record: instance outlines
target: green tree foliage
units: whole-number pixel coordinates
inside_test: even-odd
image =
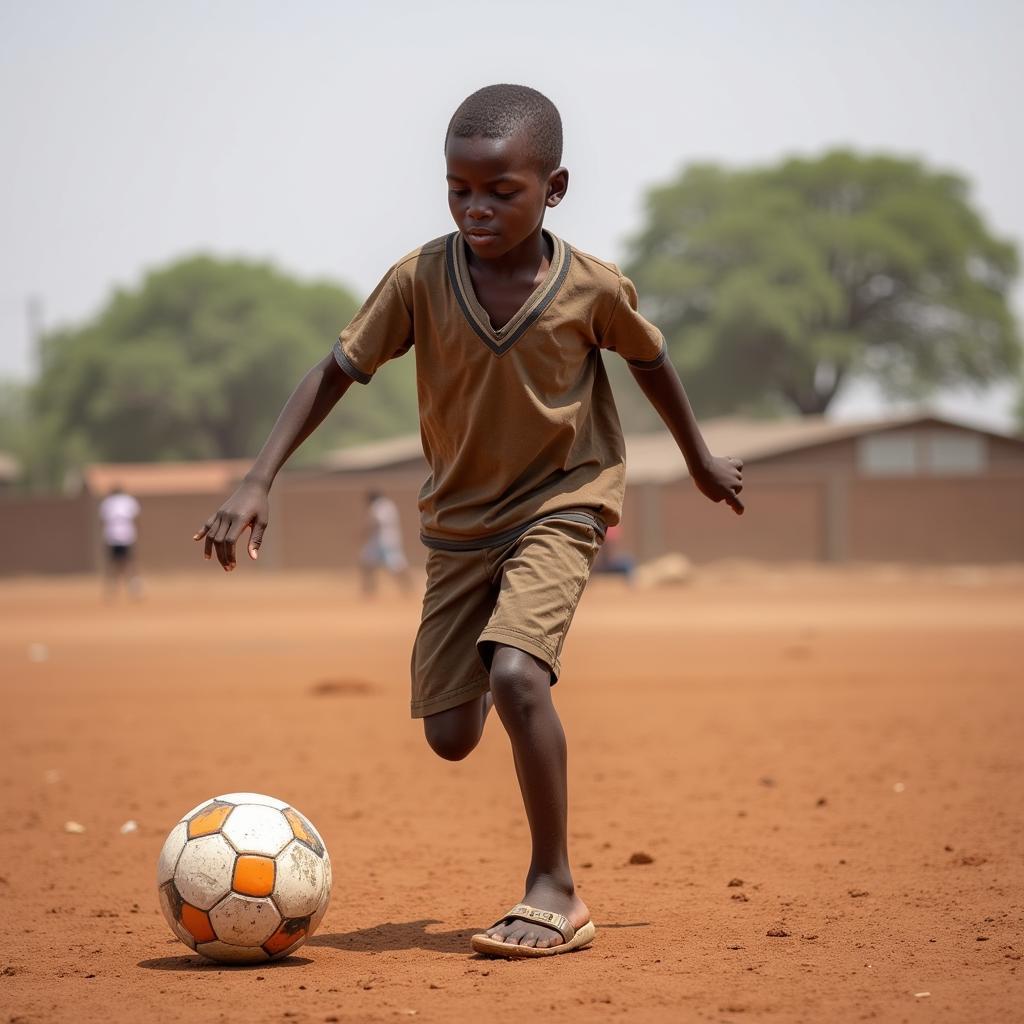
[[[0,450],[13,455],[16,449],[20,450],[23,442],[23,436],[27,422],[27,387],[14,379],[0,378]]]
[[[0,454],[11,456],[23,467],[29,454],[30,441],[27,385],[12,379],[0,378]]]
[[[354,314],[358,303],[348,291],[331,283],[301,283],[266,265],[196,256],[150,274],[137,290],[118,292],[94,320],[81,328],[56,332],[43,339],[41,373],[33,392],[34,424],[47,464],[44,475],[55,482],[66,468],[91,460],[132,461],[245,457],[256,454],[282,406],[304,372],[329,350],[338,332]],[[328,421],[295,458],[312,455],[339,444],[415,429],[416,419],[412,360],[402,360],[379,375],[372,388],[353,388]]]
[[[945,385],[984,384],[1012,374],[1019,361],[1019,341],[1006,297],[1019,267],[1013,245],[993,236],[969,201],[967,184],[959,177],[929,170],[917,161],[836,151],[817,159],[790,159],[775,167],[737,171],[706,165],[689,167],[672,183],[653,189],[647,197],[646,226],[632,243],[626,272],[635,280],[647,311],[667,335],[671,354],[701,412],[716,413],[738,410],[824,412],[844,381],[855,375],[874,379],[890,396],[919,397]]]

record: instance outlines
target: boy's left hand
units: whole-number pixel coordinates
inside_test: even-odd
[[[743,461],[736,457],[716,457],[712,456],[705,465],[692,474],[694,482],[699,490],[708,498],[716,503],[724,500],[739,516],[744,513],[744,504],[738,496],[743,489],[742,478]]]

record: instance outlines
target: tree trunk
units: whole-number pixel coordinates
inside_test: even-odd
[[[813,377],[802,386],[788,384],[782,388],[783,396],[794,405],[801,415],[806,417],[824,415],[829,405],[837,393],[848,368],[844,365],[837,365],[832,380],[827,386],[815,386]]]

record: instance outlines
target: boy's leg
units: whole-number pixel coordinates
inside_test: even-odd
[[[455,761],[463,759],[473,750],[480,740],[488,712],[492,704],[490,693],[486,693],[453,708],[427,716],[423,720],[426,740],[434,752],[445,759]]]
[[[589,920],[589,910],[575,893],[567,852],[567,815],[566,740],[551,697],[551,670],[546,663],[521,650],[498,642],[494,649],[490,677],[494,706],[510,738],[516,770],[531,831],[532,854],[522,903],[563,914],[577,929]],[[556,930],[534,923],[518,920],[501,922],[485,933],[499,941],[541,948],[562,944],[563,938]]]
[[[429,549],[426,564],[427,584],[423,600],[423,612],[411,659],[412,694],[411,711],[413,717],[424,719],[425,735],[431,747],[443,757],[456,760],[467,755],[479,739],[487,706],[483,699],[489,688],[487,668],[478,655],[477,640],[492,613],[495,599],[485,553],[478,551],[452,551]]]

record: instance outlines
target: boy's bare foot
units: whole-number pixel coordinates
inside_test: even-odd
[[[565,884],[559,884],[549,877],[539,876],[528,884],[522,902],[536,908],[562,914],[577,930],[590,920],[589,910],[570,885],[567,892]],[[536,923],[518,920],[503,920],[485,932],[488,937],[512,945],[520,945],[538,948],[547,948],[562,944],[565,940],[557,930]]]

